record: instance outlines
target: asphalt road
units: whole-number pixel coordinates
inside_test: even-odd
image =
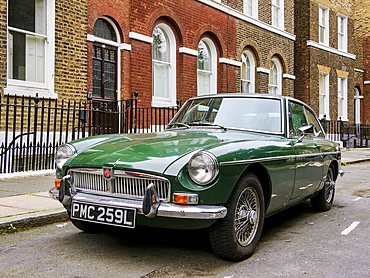
[[[17,233],[13,233],[0,237],[0,277],[156,277],[322,277],[369,277],[370,269],[370,249],[368,245],[370,241],[370,162],[342,167],[346,174],[338,180],[334,206],[329,212],[319,213],[313,211],[307,202],[266,219],[264,230],[260,243],[254,255],[243,262],[233,263],[220,260],[212,251],[209,245],[207,231],[181,231],[157,229],[146,230],[142,229],[128,230],[114,229],[105,234],[86,234],[74,228],[70,222],[55,224]]]

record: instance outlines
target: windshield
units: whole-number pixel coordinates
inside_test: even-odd
[[[201,126],[209,126],[209,125],[226,129],[241,129],[272,133],[283,133],[282,122],[282,118],[281,103],[279,99],[257,98],[244,97],[238,98],[219,98],[205,98],[192,100],[186,103],[184,108],[174,118],[169,126],[171,128],[180,127]]]

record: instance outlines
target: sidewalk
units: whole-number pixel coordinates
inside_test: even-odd
[[[0,234],[7,232],[13,232],[18,230],[25,229],[58,222],[67,221],[68,217],[66,211],[59,202],[50,198],[48,192],[54,185],[55,176],[52,171],[40,172],[41,176],[30,176],[30,173],[23,173],[18,175],[14,174],[6,175],[0,174]],[[351,149],[342,151],[342,165],[346,165],[361,162],[370,161],[370,149]],[[16,178],[11,178],[15,176],[21,176]]]

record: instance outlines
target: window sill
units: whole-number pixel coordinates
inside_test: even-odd
[[[177,106],[177,105],[176,101],[172,101],[168,100],[167,101],[163,100],[159,100],[153,99],[151,103],[151,106],[154,107],[172,107]]]
[[[18,86],[8,85],[8,87],[4,89],[4,94],[23,96],[28,97],[28,96],[32,97],[36,97],[36,95],[39,97],[49,98],[56,99],[58,98],[58,94],[50,92],[48,89],[44,88],[38,88],[23,86]]]

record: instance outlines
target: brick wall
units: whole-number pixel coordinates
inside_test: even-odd
[[[257,3],[259,3],[258,19],[266,23],[271,24],[271,0],[262,0]]]
[[[0,3],[0,94],[3,94],[4,87],[6,86],[7,67],[6,63],[7,59],[7,33],[6,29],[7,19],[7,1],[5,0],[1,0]]]
[[[269,63],[273,57],[277,57],[281,63],[283,73],[294,75],[294,41],[266,30],[254,25],[240,20],[236,21],[237,36],[236,40],[237,52],[237,60],[241,62],[241,55],[245,49],[249,49],[255,57],[256,67],[261,67],[269,70]],[[261,93],[268,93],[268,74],[262,72],[256,73],[256,84],[255,91]],[[291,96],[294,94],[292,82],[283,82],[283,94]],[[240,70],[237,71],[236,85],[237,91],[240,92]],[[284,86],[289,84],[289,86]]]
[[[333,121],[338,119],[338,77],[337,70],[348,72],[347,84],[348,84],[347,96],[348,102],[348,118],[349,122],[354,122],[354,60],[315,48],[310,48],[310,54],[311,58],[310,63],[309,94],[310,101],[309,104],[315,111],[318,115],[319,109],[319,70],[317,65],[320,65],[330,67],[329,80],[329,89],[330,117]]]
[[[356,68],[364,70],[364,74],[357,74],[363,77],[363,81],[370,81],[370,20],[369,22],[370,14],[370,0],[355,0],[355,18],[354,27],[356,34],[356,55],[358,55],[358,63],[356,63]],[[358,82],[362,94],[364,98],[361,100],[362,104],[361,111],[361,117],[364,122],[370,124],[370,84],[364,84],[364,82]]]
[[[137,33],[150,37],[154,28],[157,24],[162,22],[171,27],[176,39],[176,79],[176,89],[177,95],[182,103],[188,98],[197,94],[196,74],[197,70],[196,56],[185,54],[178,51],[178,47],[185,47],[193,50],[197,50],[198,44],[203,37],[209,38],[213,41],[217,51],[218,58],[226,58],[235,59],[235,19],[213,8],[196,1],[182,0],[177,1],[132,1],[131,26],[131,31]],[[152,88],[152,73],[151,44],[132,39],[131,64],[131,89],[139,88],[141,104],[143,106],[150,106],[151,102]],[[224,92],[235,92],[235,67],[231,65],[218,63],[217,70],[217,90],[219,93]]]
[[[304,0],[302,1],[295,1],[295,29],[296,33],[295,52],[295,72],[296,78],[295,93],[295,97],[307,103],[318,113],[319,111],[319,72],[318,65],[330,68],[329,79],[330,117],[333,121],[338,119],[338,77],[337,70],[348,72],[348,77],[347,82],[348,86],[347,90],[348,94],[348,118],[350,122],[354,122],[354,87],[361,82],[358,75],[355,76],[355,71],[354,71],[356,60],[311,46],[307,46],[307,41],[310,40],[317,42],[319,41],[319,8],[321,4],[329,9],[329,47],[334,50],[338,50],[338,13],[347,16],[347,21],[348,53],[355,54],[356,50],[356,42],[354,38],[354,26],[355,22],[353,9],[354,8],[352,0],[329,1],[323,0],[314,1]],[[309,17],[309,20],[302,20]]]
[[[365,122],[370,124],[370,84],[367,82],[370,81],[370,36],[367,36],[363,37],[363,68],[365,72],[364,73],[363,80],[367,83],[363,85],[363,94],[364,98],[363,101],[365,105],[363,113],[364,120]]]
[[[56,1],[55,22],[55,93],[57,93],[59,98],[70,99],[86,99],[87,87],[87,45],[86,41],[87,33],[87,0],[71,0],[69,1]]]

